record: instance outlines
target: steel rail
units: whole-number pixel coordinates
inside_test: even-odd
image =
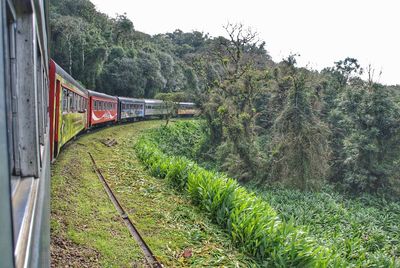
[[[131,234],[138,244],[140,248],[141,248],[148,263],[151,267],[160,268],[164,267],[161,264],[154,255],[151,250],[142,237],[119,202],[115,195],[102,174],[95,161],[91,153],[89,151],[88,153],[92,161],[94,170],[102,183],[106,192],[123,220],[127,226]]]

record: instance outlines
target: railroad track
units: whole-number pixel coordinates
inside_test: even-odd
[[[115,195],[102,174],[95,161],[95,160],[90,152],[88,152],[89,155],[93,164],[93,168],[99,179],[102,183],[107,194],[114,205],[119,214],[125,223],[129,231],[141,249],[144,255],[147,262],[150,267],[159,268],[163,267],[161,263],[157,259],[152,252],[150,248],[142,237],[139,232],[130,219],[128,215],[123,208]]]

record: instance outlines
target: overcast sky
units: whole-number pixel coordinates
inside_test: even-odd
[[[223,25],[229,22],[235,23],[239,22],[256,30],[266,43],[266,48],[275,61],[279,61],[291,53],[297,53],[301,55],[298,61],[300,66],[308,66],[314,69],[320,69],[327,66],[333,66],[334,62],[349,56],[357,58],[364,67],[371,63],[375,69],[377,74],[382,71],[380,78],[376,74],[376,81],[387,84],[400,84],[400,0],[265,0],[195,0],[90,0],[97,6],[98,10],[113,17],[117,14],[127,13],[128,17],[133,21],[135,29],[150,34],[170,32],[179,29],[186,31],[199,30],[214,36],[224,35]]]

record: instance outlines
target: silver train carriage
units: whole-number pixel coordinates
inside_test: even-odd
[[[173,107],[168,107],[166,103],[164,101],[160,100],[149,99],[145,99],[145,117],[161,117],[167,114],[171,114]]]
[[[1,0],[0,5],[0,40],[0,188],[0,267],[49,267],[50,255],[49,245],[50,241],[49,215],[50,183],[49,119],[48,110],[48,28],[48,0]]]

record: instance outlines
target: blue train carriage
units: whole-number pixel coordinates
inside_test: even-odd
[[[21,1],[7,0],[0,2],[0,155],[0,267],[50,267],[50,230],[49,226],[50,206],[50,158],[48,92],[48,50],[47,43],[48,2],[44,0]]]
[[[118,97],[118,120],[122,122],[123,121],[137,121],[143,119],[145,115],[145,102],[143,99],[139,99],[122,97]]]
[[[169,113],[172,113],[173,107],[168,107],[168,106],[165,102],[161,100],[149,99],[145,99],[145,117],[148,118],[152,118],[157,117],[161,118]]]

